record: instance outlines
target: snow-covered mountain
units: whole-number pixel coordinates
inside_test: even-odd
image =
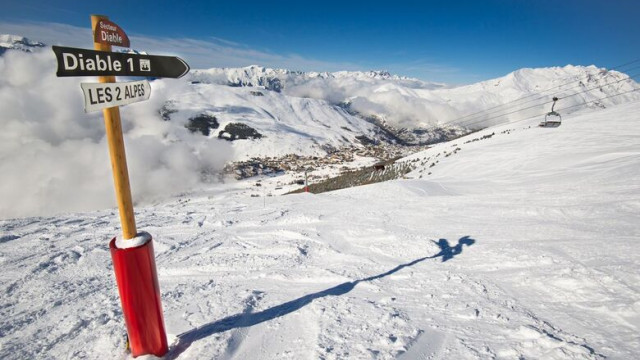
[[[484,359],[635,359],[640,351],[637,322],[640,317],[640,247],[636,246],[640,230],[640,154],[638,149],[640,101],[602,109],[585,109],[567,116],[561,128],[537,128],[537,119],[497,126],[433,147],[403,160],[417,166],[407,179],[315,195],[266,196],[276,189],[278,178],[264,177],[259,188],[251,181],[220,184],[151,206],[136,206],[137,226],[153,235],[161,296],[170,349],[167,359]],[[123,354],[125,329],[107,243],[119,230],[118,215],[112,209],[51,217],[0,220],[0,359],[63,358],[106,359],[131,357]]]
[[[359,72],[307,73],[253,66],[242,68],[221,68],[191,71],[190,78],[192,82],[240,87],[257,87],[282,93],[289,96],[317,99],[346,108],[350,113],[379,119],[384,124],[399,129],[405,128],[413,130],[433,129],[444,124],[459,125],[476,129],[549,111],[552,97],[557,95],[561,100],[557,108],[566,108],[568,113],[577,110],[571,107],[586,103],[590,106],[605,107],[640,98],[638,93],[619,94],[640,88],[638,84],[625,74],[591,66],[568,66],[562,67],[535,69],[521,69],[500,78],[465,86],[453,87],[390,75],[386,72]],[[483,113],[477,116],[468,116],[475,113]]]
[[[382,139],[378,127],[360,118],[351,115],[341,108],[321,100],[288,96],[275,91],[207,84],[192,84],[189,91],[174,97],[165,105],[166,118],[173,122],[188,125],[205,117],[210,118],[211,125],[208,131],[210,137],[228,139],[234,125],[242,124],[254,131],[248,140],[233,141],[232,145],[240,159],[261,156],[281,156],[293,153],[303,155],[324,156],[333,149],[360,144],[356,137],[363,136],[378,141]]]
[[[0,55],[2,55],[5,51],[10,50],[18,50],[26,52],[31,52],[39,48],[45,47],[44,43],[32,41],[26,38],[21,36],[4,34],[5,35],[0,34]]]
[[[429,83],[415,79],[393,75],[386,71],[372,71],[364,72],[360,71],[320,72],[306,72],[267,68],[255,65],[242,68],[214,68],[203,70],[193,70],[190,74],[190,79],[195,82],[221,85],[259,87],[279,92],[285,89],[317,79],[328,81],[338,79],[356,81],[365,83],[394,82],[406,87],[417,88],[435,88],[444,86],[443,84]]]
[[[501,78],[467,86],[453,87],[392,75],[386,72],[362,72],[308,73],[252,66],[244,68],[194,70],[184,79],[153,80],[151,100],[122,107],[122,114],[136,201],[146,202],[203,186],[228,162],[292,154],[322,157],[340,149],[353,153],[367,144],[428,144],[453,138],[490,125],[518,121],[531,116],[541,117],[550,110],[552,96],[561,97],[555,109],[565,116],[585,107],[603,108],[640,98],[639,85],[624,74],[594,67],[567,66],[562,68],[522,69]],[[0,171],[8,176],[0,197],[8,200],[0,204],[0,217],[48,214],[63,211],[78,211],[113,206],[112,185],[99,180],[109,176],[109,167],[95,164],[108,163],[104,149],[104,130],[100,114],[83,113],[79,82],[93,79],[55,78],[55,61],[52,51],[41,50],[32,52],[7,51],[0,67],[0,100],[3,130],[0,134]],[[19,48],[18,44],[38,44],[19,37],[2,36],[3,42]],[[68,201],[80,188],[94,195]],[[87,168],[78,175],[77,168]]]

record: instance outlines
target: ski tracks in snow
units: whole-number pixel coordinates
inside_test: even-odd
[[[536,207],[504,209],[510,199],[466,198],[444,194],[434,200],[428,196],[415,196],[394,202],[407,189],[385,185],[358,189],[359,197],[345,191],[323,196],[302,195],[271,198],[267,207],[261,199],[221,197],[188,199],[136,210],[139,227],[153,235],[167,331],[174,340],[168,358],[273,359],[478,359],[497,358],[597,359],[614,354],[624,358],[636,345],[631,344],[623,351],[608,346],[602,334],[619,334],[624,339],[633,339],[633,308],[638,302],[633,278],[624,283],[614,263],[605,266],[597,262],[598,241],[580,243],[582,254],[594,254],[588,259],[577,259],[557,249],[571,246],[546,240],[542,246],[532,241],[544,241],[550,236],[576,235],[561,225],[576,215],[568,211],[544,232],[530,235],[526,232],[539,214]],[[0,257],[5,272],[0,275],[3,298],[0,323],[2,358],[32,358],[52,353],[68,357],[97,358],[97,354],[120,354],[124,327],[106,244],[117,231],[117,215],[111,211],[78,216],[4,221]],[[612,313],[629,324],[625,330],[597,330],[606,324],[592,319],[570,309],[574,302],[586,312]],[[610,309],[614,302],[604,288],[627,289],[622,307]],[[486,218],[503,218],[509,227],[488,224]],[[25,341],[39,343],[39,347],[22,346]],[[488,199],[501,206],[486,207]],[[595,262],[597,267],[582,265],[586,261]],[[386,193],[366,195],[372,189]],[[588,290],[598,294],[590,300]]]
[[[70,217],[64,216],[56,218],[36,218],[1,222],[3,231],[7,230],[19,235],[19,242],[0,248],[3,270],[0,276],[0,291],[2,295],[2,304],[0,308],[0,337],[2,341],[0,355],[3,359],[50,358],[52,353],[61,354],[70,358],[83,358],[96,351],[108,351],[112,344],[121,344],[122,330],[116,330],[122,326],[119,300],[108,293],[116,290],[111,278],[110,273],[109,253],[106,244],[109,238],[105,233],[115,219],[107,212]],[[24,346],[25,341],[38,346]],[[96,246],[100,241],[104,244]]]
[[[193,228],[207,228],[192,244],[197,251],[185,258],[190,246],[179,241],[170,263],[189,265],[174,274],[184,279],[184,275],[215,278],[214,294],[219,298],[245,298],[244,305],[233,312],[224,302],[210,302],[189,315],[192,326],[212,325],[216,330],[190,343],[184,355],[211,351],[223,359],[258,358],[315,359],[367,358],[386,359],[447,359],[454,354],[461,359],[520,358],[596,359],[604,357],[584,339],[565,331],[545,320],[482,275],[484,265],[466,261],[464,268],[457,264],[465,254],[477,251],[475,247],[464,247],[461,254],[447,262],[428,256],[437,254],[440,249],[432,243],[438,236],[425,227],[406,227],[396,216],[393,209],[385,211],[375,210],[353,211],[354,203],[327,213],[305,210],[306,207],[263,209],[246,212],[208,214],[207,218],[216,219],[203,225],[188,223]],[[389,271],[419,257],[426,258],[395,271]],[[201,237],[207,237],[207,248],[197,243]],[[293,292],[304,296],[297,299],[288,298]],[[164,274],[172,274],[171,266],[167,266]],[[191,214],[195,220],[205,214]],[[228,324],[214,319],[227,319]],[[452,237],[451,246],[458,240]]]

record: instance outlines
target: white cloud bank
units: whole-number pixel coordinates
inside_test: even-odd
[[[288,95],[321,99],[334,103],[349,101],[351,108],[361,114],[369,116],[374,115],[384,118],[389,124],[401,128],[432,127],[441,122],[460,116],[458,111],[439,98],[432,96],[434,100],[426,98],[421,94],[430,94],[429,90],[441,88],[445,85],[430,83],[417,83],[412,80],[387,80],[342,78],[338,77],[333,79],[312,79],[287,87],[285,91]]]
[[[47,47],[33,55],[11,50],[0,57],[0,171],[2,179],[0,190],[0,218],[55,214],[62,212],[91,210],[116,206],[103,120],[101,112],[86,115],[83,110],[83,96],[80,87],[80,81],[96,81],[92,78],[56,78],[55,56]],[[180,123],[163,121],[157,112],[167,98],[184,90],[185,82],[178,80],[157,80],[152,83],[152,91],[150,100],[120,108],[121,112],[134,202],[148,202],[192,189],[203,183],[202,171],[220,169],[232,151],[226,142],[208,139],[202,136],[191,135]]]

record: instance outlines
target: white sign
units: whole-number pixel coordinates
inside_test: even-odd
[[[146,80],[141,81],[114,83],[81,83],[85,101],[85,112],[94,112],[106,108],[124,105],[142,101],[149,99],[151,90],[150,83]]]

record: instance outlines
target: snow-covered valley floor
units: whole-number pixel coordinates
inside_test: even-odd
[[[172,346],[166,359],[636,359],[640,353],[640,121],[640,102],[570,116],[557,130],[536,128],[536,121],[496,127],[414,155],[413,159],[439,158],[437,166],[418,169],[408,179],[314,195],[307,194],[252,198],[249,181],[216,186],[206,193],[193,194],[165,203],[136,209],[138,228],[153,234],[166,325]],[[120,231],[116,210],[0,221],[0,359],[123,358],[124,327],[107,242]],[[464,143],[492,131],[496,135],[486,140]],[[435,155],[461,147],[454,156]]]

